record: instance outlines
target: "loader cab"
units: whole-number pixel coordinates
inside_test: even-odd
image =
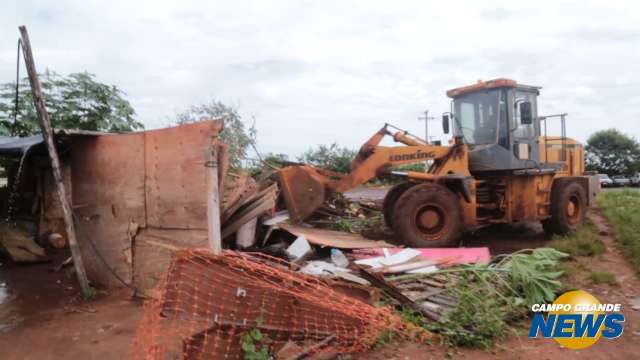
[[[447,91],[447,95],[453,99],[451,112],[443,115],[443,125],[446,131],[450,123],[453,129],[453,135],[469,146],[470,171],[475,172],[486,172],[535,168],[539,166],[538,138],[540,134],[540,124],[537,112],[537,98],[540,88],[518,84],[511,79],[497,79],[485,82],[481,81],[476,84]]]

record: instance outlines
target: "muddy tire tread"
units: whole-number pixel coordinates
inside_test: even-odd
[[[416,247],[456,247],[463,231],[463,215],[458,196],[448,189],[438,184],[426,183],[412,187],[404,192],[395,203],[393,215],[394,231],[402,240],[405,245]],[[445,208],[450,216],[450,226],[447,227],[448,231],[437,239],[426,239],[414,230],[411,224],[410,216],[413,207],[419,206],[429,201],[433,201],[438,203]]]

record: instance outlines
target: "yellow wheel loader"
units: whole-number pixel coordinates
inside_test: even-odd
[[[403,244],[415,247],[435,247],[456,246],[462,233],[493,224],[526,221],[540,221],[548,233],[565,234],[575,229],[584,221],[586,212],[600,188],[597,177],[584,172],[584,153],[582,144],[565,136],[565,114],[539,116],[537,110],[538,87],[523,85],[509,79],[496,79],[446,91],[451,99],[451,111],[443,114],[443,130],[447,135],[453,127],[453,138],[448,146],[431,144],[404,131],[390,132],[391,125],[387,124],[365,143],[351,163],[351,173],[344,174],[304,165],[289,166],[280,170],[279,179],[284,199],[293,221],[304,221],[319,207],[332,192],[344,192],[391,171],[396,165],[431,162],[426,172],[393,173],[404,177],[404,181],[390,189],[384,200],[383,207],[385,221]],[[546,136],[547,120],[560,118],[562,132],[561,136]],[[402,145],[390,147],[378,145],[385,136],[389,136]]]

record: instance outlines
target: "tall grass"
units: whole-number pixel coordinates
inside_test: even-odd
[[[574,232],[573,232],[564,236],[555,235],[552,242],[548,245],[551,247],[562,252],[569,254],[573,257],[580,256],[594,256],[603,253],[605,250],[605,246],[599,238],[597,229],[595,227],[591,222],[588,221]]]
[[[601,193],[598,197],[598,203],[608,221],[614,236],[621,246],[623,254],[638,274],[640,274],[640,191],[630,189],[626,189],[621,191],[613,191]]]

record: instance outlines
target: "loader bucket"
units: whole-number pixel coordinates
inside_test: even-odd
[[[321,175],[311,166],[291,166],[284,168],[279,171],[279,178],[280,188],[290,215],[290,219],[294,222],[300,222],[306,219],[317,209],[322,205],[325,200],[325,178]]]

